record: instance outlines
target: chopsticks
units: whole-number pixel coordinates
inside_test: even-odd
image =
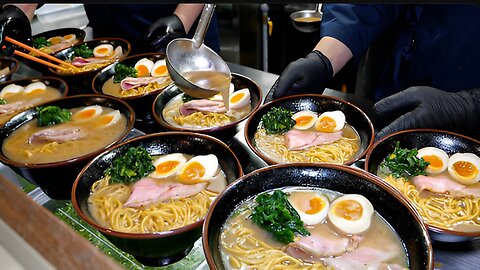
[[[52,56],[34,48],[27,45],[18,41],[7,36],[5,40],[20,47],[33,52],[39,55],[49,59],[60,64],[62,64],[71,68],[76,69],[78,68],[69,63]],[[48,62],[31,55],[15,50],[14,53],[20,56],[27,58],[31,60],[45,65],[63,70],[67,70],[65,68]]]

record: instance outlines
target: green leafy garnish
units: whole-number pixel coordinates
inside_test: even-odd
[[[265,128],[267,134],[277,134],[286,132],[292,129],[292,128],[296,123],[295,119],[290,118],[294,113],[284,108],[278,107],[272,107],[266,114],[262,116],[261,120],[264,128]]]
[[[89,48],[86,44],[81,44],[81,45],[74,47],[74,52],[75,56],[79,56],[85,58],[92,57],[93,55],[93,50]]]
[[[134,68],[121,63],[118,63],[115,67],[115,72],[113,80],[114,83],[118,83],[122,81],[123,79],[127,77],[131,77],[136,78],[137,76],[137,70]]]
[[[144,148],[139,146],[140,147],[132,147],[128,148],[125,154],[114,159],[111,165],[105,172],[106,175],[110,175],[112,177],[110,179],[111,183],[119,183],[128,184],[133,183],[155,170],[155,166],[152,164],[153,158]]]
[[[53,44],[44,37],[33,38],[33,44],[34,48],[38,49],[44,47],[50,46]]]
[[[412,149],[400,148],[400,142],[396,140],[396,145],[393,153],[389,154],[385,159],[380,165],[385,167],[392,173],[393,177],[398,178],[402,177],[408,180],[410,178],[419,175],[426,175],[425,168],[430,164],[422,158],[417,158],[418,151],[416,148]]]
[[[303,223],[295,209],[291,205],[287,199],[287,195],[283,192],[277,189],[273,194],[265,193],[260,194],[256,198],[257,205],[254,207],[253,212],[250,216],[253,222],[260,226],[260,227],[273,234],[274,238],[282,243],[287,244],[294,241],[295,233],[298,233],[305,236],[310,235],[309,231],[305,228]]]
[[[6,100],[1,98],[0,99],[0,105],[2,105],[7,104]]]
[[[46,107],[41,106],[36,108],[37,114],[37,126],[48,126],[61,123],[70,121],[71,117],[71,111],[67,109],[63,109],[57,106],[44,106]]]
[[[190,102],[188,101],[199,99],[201,98],[196,98],[191,96],[184,93],[182,97],[182,98],[183,103]]]

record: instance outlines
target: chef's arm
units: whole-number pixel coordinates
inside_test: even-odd
[[[202,12],[204,4],[179,4],[174,12],[175,15],[179,18],[183,25],[186,33],[188,33],[201,12]]]
[[[38,4],[5,4],[4,6],[12,5],[17,7],[22,11],[23,11],[25,15],[26,15],[30,22],[33,20],[35,9],[36,11],[37,5]]]
[[[333,75],[337,73],[341,69],[345,66],[345,65],[353,56],[351,51],[345,44],[338,40],[332,37],[323,37],[315,47],[314,49],[319,51],[328,58],[332,66],[333,71]]]

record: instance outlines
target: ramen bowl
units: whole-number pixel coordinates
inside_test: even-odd
[[[333,97],[315,94],[306,94],[304,95],[295,95],[281,98],[265,104],[255,111],[247,121],[244,132],[245,139],[250,149],[266,162],[271,164],[297,162],[326,163],[340,163],[349,165],[355,162],[364,156],[367,150],[373,143],[374,130],[371,122],[367,115],[360,109],[354,105],[346,101]],[[324,112],[341,111],[345,117],[345,127],[341,132],[341,139],[333,142],[325,144],[328,149],[301,148],[303,151],[291,150],[285,142],[281,142],[286,133],[280,133],[274,137],[268,134],[264,134],[259,137],[264,143],[258,143],[256,137],[257,130],[260,135],[260,129],[262,125],[262,117],[272,110],[274,108],[285,109],[294,113],[302,111],[309,111],[319,115]],[[306,134],[304,131],[298,132],[298,139],[302,140],[308,132],[317,132],[307,130]],[[326,160],[316,160],[324,156],[330,158]],[[261,149],[267,149],[265,142],[269,144],[269,152]],[[340,153],[350,153],[344,156],[336,156]],[[325,133],[310,133],[312,134],[329,135]],[[355,139],[355,140],[346,139],[347,135]],[[308,149],[315,149],[315,152],[305,152],[310,150]],[[306,157],[314,157],[317,159],[310,159]]]
[[[185,257],[192,248],[193,244],[201,235],[201,229],[204,219],[176,229],[152,233],[130,233],[115,231],[100,225],[95,220],[89,209],[88,199],[91,193],[91,187],[96,181],[104,176],[104,172],[110,165],[113,159],[124,153],[131,147],[141,147],[147,150],[150,155],[160,155],[174,153],[183,153],[189,155],[202,155],[213,154],[218,156],[218,162],[226,177],[228,184],[242,175],[242,169],[237,158],[227,145],[217,139],[207,135],[187,132],[162,132],[138,137],[109,148],[89,163],[80,173],[75,181],[72,191],[72,203],[81,218],[100,232],[115,245],[120,249],[132,255],[140,262],[146,265],[165,265],[173,263]]]
[[[84,41],[86,33],[83,29],[75,28],[58,28],[60,29],[55,29],[43,32],[32,36],[32,41],[38,38],[42,38],[49,39],[57,37],[55,42],[60,42],[67,35],[68,40],[63,46],[59,46],[53,50],[47,50],[43,52],[52,55],[61,50],[68,48]],[[48,72],[48,67],[26,58],[22,58],[22,62],[23,62],[32,68],[39,71],[43,73]],[[68,36],[69,35],[76,35],[74,36]]]
[[[75,57],[75,48],[79,48],[80,46],[85,45],[92,50],[96,47],[102,45],[112,45],[114,49],[118,47],[122,47],[122,55],[111,59],[111,60],[87,70],[78,72],[64,72],[53,68],[49,68],[49,71],[65,79],[71,88],[71,92],[70,95],[92,93],[91,87],[91,83],[96,74],[103,68],[116,61],[120,61],[127,57],[131,50],[131,45],[127,40],[119,38],[99,38],[79,43],[72,47],[59,51],[53,55],[57,58],[63,60],[71,59]]]
[[[133,108],[136,113],[136,125],[140,130],[145,131],[145,127],[154,124],[151,108],[156,97],[160,93],[170,84],[171,80],[167,81],[167,85],[162,84],[160,88],[153,89],[140,94],[134,94],[130,92],[127,96],[122,96],[120,92],[120,83],[116,84],[110,81],[115,73],[115,66],[119,63],[132,67],[140,60],[145,58],[155,63],[160,60],[164,60],[166,56],[162,53],[144,53],[146,54],[141,54],[130,56],[121,61],[116,62],[101,70],[94,78],[92,84],[93,91],[98,94],[111,95],[121,99],[128,103]],[[118,94],[114,92],[113,89],[117,90]]]
[[[394,189],[375,176],[358,169],[343,165],[298,163],[296,164],[279,164],[257,170],[241,177],[226,188],[213,203],[205,221],[202,238],[204,251],[210,269],[228,269],[224,263],[221,248],[221,234],[227,220],[234,212],[238,215],[242,215],[238,207],[246,201],[254,197],[262,192],[291,187],[322,189],[345,194],[357,194],[362,195],[371,202],[375,211],[388,223],[398,236],[406,254],[409,269],[433,269],[433,258],[431,242],[427,231],[420,217],[408,200],[404,198]],[[265,258],[272,262],[274,253],[267,253]]]
[[[262,100],[262,93],[260,87],[253,81],[249,78],[239,74],[232,73],[232,78],[231,83],[234,85],[235,91],[247,88],[250,95],[251,106],[248,112],[240,118],[230,122],[228,124],[211,127],[203,127],[183,126],[172,124],[171,122],[167,121],[164,115],[164,110],[171,100],[184,93],[174,85],[166,89],[157,96],[153,104],[153,115],[155,119],[161,126],[164,130],[185,131],[196,132],[208,134],[223,139],[227,139],[233,137],[238,131],[239,127],[239,123],[246,119],[259,107]]]
[[[436,147],[446,152],[448,156],[457,153],[472,153],[480,157],[480,141],[458,134],[446,131],[429,129],[412,129],[394,133],[382,138],[373,145],[366,155],[365,166],[365,170],[374,174],[377,174],[381,162],[390,154],[394,151],[397,141],[401,148],[414,149],[412,148],[420,149],[426,147]],[[466,231],[454,228],[446,224],[443,227],[425,218],[425,223],[430,233],[431,239],[444,242],[458,242],[471,240],[480,237],[480,227],[475,230]],[[432,193],[427,192],[425,196],[432,196]],[[407,196],[405,196],[406,199],[413,200]],[[449,209],[443,209],[446,213]],[[424,215],[421,210],[420,213],[423,217]],[[457,202],[462,204],[465,202]],[[385,183],[388,183],[385,179]]]
[[[19,109],[11,113],[0,115],[0,125],[1,125],[18,113],[28,108],[39,105],[39,104],[64,97],[68,94],[68,86],[65,81],[59,78],[51,77],[39,77],[37,78],[33,78],[14,80],[0,83],[0,97],[3,90],[10,85],[17,85],[23,88],[20,92],[13,94],[8,94],[8,97],[4,98],[8,103],[23,102],[27,102],[27,104],[20,106],[24,109]],[[36,83],[43,83],[47,89],[43,89],[43,85],[39,85]]]
[[[75,157],[64,160],[46,163],[42,162],[26,162],[17,160],[13,160],[5,154],[6,144],[5,139],[12,138],[15,131],[20,130],[31,120],[36,120],[38,113],[35,107],[22,112],[15,116],[4,124],[0,129],[0,138],[2,142],[2,152],[0,155],[0,161],[11,168],[30,182],[40,187],[50,198],[57,199],[70,199],[71,189],[77,175],[86,164],[106,148],[120,141],[127,136],[132,128],[134,122],[135,116],[134,112],[128,104],[116,98],[97,95],[80,95],[72,97],[68,97],[41,104],[44,106],[56,106],[67,109],[93,105],[97,105],[119,111],[125,118],[125,127],[118,133],[118,137],[101,148],[90,152]],[[18,148],[17,152],[22,151]],[[86,138],[89,138],[88,132]]]
[[[4,82],[10,80],[13,74],[14,73],[18,70],[19,66],[19,62],[17,59],[9,57],[3,56],[1,57],[0,58],[0,82]]]

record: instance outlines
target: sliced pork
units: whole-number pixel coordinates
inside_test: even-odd
[[[323,260],[328,266],[332,267],[337,270],[365,270],[396,269],[393,264],[392,267],[388,268],[391,265],[383,263],[390,260],[398,255],[396,252],[385,250],[380,250],[368,247],[360,247],[339,257],[331,258],[327,258]]]
[[[285,138],[287,145],[288,150],[300,150],[308,148],[313,146],[331,143],[339,140],[342,136],[342,131],[340,131],[329,133],[320,132],[312,131],[305,131],[293,129],[285,133]]]
[[[75,127],[69,127],[63,128],[53,127],[55,128],[50,128],[39,131],[34,133],[29,137],[28,141],[30,144],[47,142],[51,142],[55,141],[60,143],[68,141],[72,141],[82,139],[87,136],[87,132],[79,128]]]
[[[3,114],[9,114],[14,112],[19,111],[27,107],[28,105],[29,104],[25,101],[19,101],[17,102],[0,105],[0,115]]]
[[[476,197],[480,197],[480,188],[470,188],[464,185],[458,183],[446,177],[441,176],[439,177],[433,177],[420,175],[412,178],[412,182],[415,186],[418,191],[428,190],[437,193],[447,193],[453,196],[459,196],[472,195]]]
[[[167,74],[166,76],[158,77],[141,77],[137,78],[129,77],[124,78],[121,82],[121,89],[123,90],[127,90],[141,86],[146,85],[157,82],[157,83],[162,84],[169,80],[169,76]]]
[[[144,178],[133,184],[133,190],[128,200],[124,204],[125,206],[134,207],[139,207],[170,199],[177,199],[192,196],[202,191],[206,187],[207,183],[199,183],[192,185],[186,185],[178,183],[160,181],[153,178]]]
[[[115,58],[121,58],[123,55],[123,51],[121,47],[122,46],[117,46],[112,54],[107,57],[103,58],[89,57],[91,58],[76,57],[72,60],[71,64],[77,67],[81,67],[91,63],[94,64],[100,64],[110,62]]]
[[[185,116],[199,111],[201,112],[225,113],[227,110],[223,102],[224,101],[217,101],[205,99],[199,99],[195,100],[192,100],[185,103],[179,109],[181,114]]]

